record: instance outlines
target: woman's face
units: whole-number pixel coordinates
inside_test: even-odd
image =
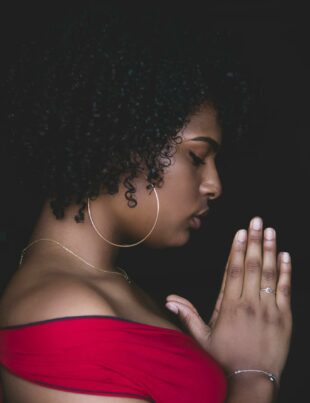
[[[143,243],[155,248],[180,246],[185,244],[189,239],[191,230],[196,230],[199,226],[200,220],[195,219],[194,216],[200,214],[208,209],[208,200],[216,198],[220,196],[222,188],[215,162],[216,153],[221,141],[221,131],[217,119],[216,111],[210,106],[204,106],[198,113],[193,116],[187,126],[179,134],[183,140],[177,147],[177,151],[171,159],[171,164],[165,171],[164,182],[161,188],[156,188],[159,200],[159,215],[157,223],[151,235]],[[127,208],[127,222],[128,228],[136,241],[142,239],[151,229],[156,217],[156,198],[153,190],[150,195],[145,189],[146,179],[139,179],[135,184],[137,188],[136,198],[139,204],[133,209]]]

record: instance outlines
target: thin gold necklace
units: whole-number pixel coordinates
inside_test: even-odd
[[[86,264],[94,269],[98,272],[104,272],[118,274],[124,277],[126,281],[127,281],[130,285],[131,281],[129,277],[125,270],[117,266],[117,267],[121,272],[112,271],[108,271],[94,266],[89,263],[69,249],[61,244],[57,241],[52,239],[46,238],[42,238],[32,242],[26,247],[22,250],[21,256],[20,258],[19,265],[21,265],[24,255],[25,251],[34,244],[40,241],[48,241],[53,242],[60,246],[68,252],[70,253],[82,261]]]

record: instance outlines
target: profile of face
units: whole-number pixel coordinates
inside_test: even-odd
[[[171,165],[165,169],[164,182],[160,188],[156,188],[159,200],[159,214],[157,223],[152,233],[143,243],[154,248],[175,247],[184,245],[189,239],[191,231],[198,228],[200,220],[194,219],[194,216],[200,214],[208,209],[208,200],[218,198],[223,190],[215,163],[215,159],[218,147],[221,143],[221,129],[218,122],[216,110],[212,106],[206,105],[190,118],[189,124],[178,133],[182,138],[182,142],[176,146],[176,152],[171,159]],[[127,202],[123,196],[121,206],[118,211],[122,218],[122,226],[128,240],[135,242],[145,237],[149,232],[155,221],[157,209],[156,198],[153,190],[146,190],[146,178],[142,176],[133,181],[137,190],[136,197],[138,204],[135,208],[128,208]],[[127,189],[121,185],[119,195]]]

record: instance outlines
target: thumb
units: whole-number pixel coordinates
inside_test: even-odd
[[[187,304],[182,302],[169,299],[169,301],[165,305],[166,307],[177,315],[188,330],[190,335],[199,343],[202,348],[206,349],[206,345],[211,331],[210,327],[206,324],[200,316],[198,312],[189,301],[186,300]]]

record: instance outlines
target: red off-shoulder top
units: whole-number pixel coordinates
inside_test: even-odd
[[[0,328],[0,364],[13,374],[35,384],[64,391],[106,396],[114,396],[140,399],[158,403],[221,403],[225,400],[227,388],[226,378],[222,369],[216,361],[205,351],[198,344],[191,336],[179,330],[158,327],[112,316],[96,315],[84,315],[55,318],[31,323]]]

